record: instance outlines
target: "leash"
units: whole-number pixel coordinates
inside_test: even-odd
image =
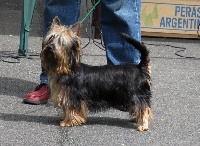
[[[82,24],[86,19],[96,7],[100,2],[100,0],[98,0],[95,4],[86,15],[81,21]]]

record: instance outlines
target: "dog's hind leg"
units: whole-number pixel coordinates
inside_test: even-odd
[[[146,131],[150,128],[148,128],[149,120],[150,122],[153,118],[151,111],[151,109],[147,106],[145,106],[145,108],[139,112],[139,116],[137,120],[137,121],[139,125],[137,129],[137,130],[143,132],[141,131]]]
[[[65,106],[63,108],[63,121],[61,121],[60,126],[64,127],[69,126],[67,127],[73,126],[77,126],[82,124],[86,122],[86,107],[83,101],[81,104],[81,105],[80,109],[69,109],[69,107]]]

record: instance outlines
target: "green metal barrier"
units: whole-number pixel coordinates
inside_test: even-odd
[[[21,23],[20,40],[20,44],[18,52],[18,57],[27,57],[28,43],[29,34],[32,24],[33,16],[36,4],[36,1],[38,0],[23,0],[23,4],[22,17]]]

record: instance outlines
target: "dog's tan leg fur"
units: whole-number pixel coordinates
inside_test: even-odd
[[[151,111],[151,109],[147,106],[146,106],[143,111],[140,112],[140,115],[137,121],[138,121],[139,126],[138,126],[137,130],[141,132],[143,131],[147,131],[149,129],[148,126],[149,120],[150,122],[153,118]]]
[[[60,126],[65,127],[78,126],[86,122],[86,107],[84,103],[82,102],[81,108],[80,111],[75,110],[77,109],[73,110],[69,110],[68,107],[64,106],[66,107],[63,107],[63,121],[61,121]]]

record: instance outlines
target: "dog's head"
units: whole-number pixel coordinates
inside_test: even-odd
[[[53,20],[51,27],[46,36],[43,40],[42,46],[41,57],[41,63],[44,68],[48,72],[63,74],[68,74],[74,66],[75,66],[80,62],[81,50],[80,43],[80,39],[79,37],[80,33],[81,23],[79,22],[69,27],[62,26],[58,17],[56,16]]]

